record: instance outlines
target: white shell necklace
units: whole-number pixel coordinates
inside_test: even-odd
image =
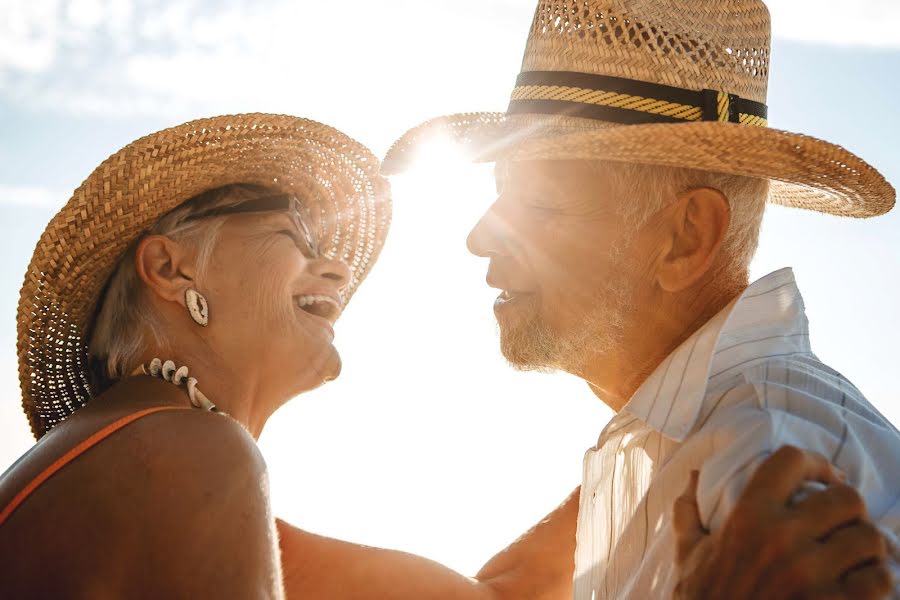
[[[160,378],[179,386],[185,384],[191,403],[193,407],[213,412],[221,412],[197,387],[197,382],[196,378],[188,376],[189,372],[187,365],[177,368],[174,362],[170,360],[163,361],[158,358],[153,358],[148,367],[142,364],[133,371],[130,375],[138,375],[142,374]]]

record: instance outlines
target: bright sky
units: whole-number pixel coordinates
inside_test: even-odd
[[[197,117],[244,111],[284,112],[317,119],[342,129],[382,154],[397,135],[420,120],[446,112],[504,109],[518,69],[535,2],[527,0],[346,0],[342,2],[282,1],[0,0],[0,231],[4,252],[0,273],[0,471],[33,443],[20,410],[15,355],[15,306],[27,262],[45,224],[99,161],[138,136]],[[610,414],[582,383],[566,376],[515,373],[500,358],[491,306],[495,294],[484,285],[485,263],[466,254],[464,235],[490,201],[493,188],[489,167],[430,168],[395,179],[395,222],[382,258],[338,325],[337,342],[346,366],[339,381],[295,400],[274,417],[260,442],[270,466],[276,513],[317,533],[423,554],[469,574],[548,511],[579,483],[583,451],[594,443]],[[900,126],[895,102],[900,95],[900,5],[893,0],[858,0],[852,5],[834,0],[772,0],[775,40],[769,102],[773,126],[817,135],[849,147],[881,169],[894,184],[900,182]],[[900,386],[895,377],[900,322],[893,313],[900,302],[900,212],[872,221],[849,221],[775,208],[767,215],[754,276],[793,265],[808,306],[814,347],[819,356],[852,379],[894,423],[900,423]]]

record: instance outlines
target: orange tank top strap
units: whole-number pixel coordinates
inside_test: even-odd
[[[43,484],[55,474],[82,454],[114,433],[137,420],[149,415],[163,411],[172,410],[188,409],[188,407],[178,406],[166,406],[147,409],[130,414],[117,420],[94,433],[64,454],[45,469],[19,492],[0,512],[0,527],[21,504]]]

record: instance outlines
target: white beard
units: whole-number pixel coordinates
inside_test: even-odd
[[[561,334],[551,329],[537,313],[526,322],[510,330],[501,330],[501,351],[512,366],[518,370],[549,372],[560,370],[572,373],[580,373],[588,362],[620,350],[623,343],[626,323],[634,312],[633,297],[638,278],[636,270],[626,268],[628,262],[622,251],[614,251],[609,285],[597,296],[591,310],[584,315],[579,326]]]

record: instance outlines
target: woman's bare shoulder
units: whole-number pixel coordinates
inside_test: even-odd
[[[106,452],[117,469],[146,469],[149,476],[159,475],[169,481],[178,476],[186,476],[185,485],[195,481],[214,480],[219,476],[229,476],[233,471],[228,465],[238,465],[258,471],[265,471],[265,464],[254,439],[242,425],[226,415],[194,409],[163,410],[142,418],[110,437]],[[198,478],[197,469],[202,469],[204,474]]]
[[[170,397],[158,398],[145,395],[139,400],[100,397],[49,432],[0,478],[0,510],[22,489],[51,468],[64,461],[62,468],[35,491],[34,496],[54,495],[56,488],[69,479],[67,472],[83,483],[77,487],[83,492],[91,491],[83,482],[117,476],[111,483],[128,482],[138,474],[142,475],[142,485],[149,485],[157,475],[164,475],[169,480],[201,466],[209,477],[229,475],[227,469],[217,469],[217,463],[237,461],[255,469],[264,469],[264,463],[255,442],[242,425],[224,415],[188,408],[183,405],[173,404]]]
[[[203,576],[202,569],[193,575],[177,565],[194,564],[199,554],[230,563],[232,559],[219,554],[226,548],[237,558],[253,547],[262,557],[274,542],[271,531],[265,464],[253,439],[241,425],[227,416],[193,409],[160,411],[138,419],[117,431],[59,471],[22,504],[0,531],[0,557],[19,563],[21,575],[28,579],[30,568],[66,556],[62,578],[83,578],[98,559],[129,578],[122,586],[134,585],[141,573],[154,573],[145,563],[151,556],[164,561],[153,576],[161,591],[187,584],[187,579]],[[119,415],[95,409],[58,431],[32,458],[37,466],[24,461],[24,467],[40,466],[97,430]],[[31,541],[32,546],[15,558],[12,549]],[[54,544],[33,544],[40,539],[54,539]]]

